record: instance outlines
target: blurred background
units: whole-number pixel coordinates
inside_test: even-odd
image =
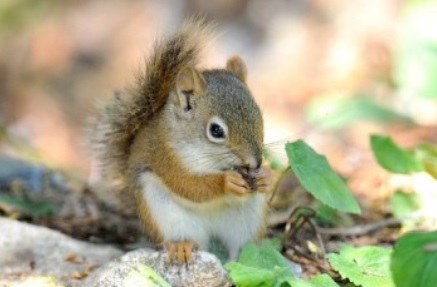
[[[204,68],[223,66],[228,57],[238,53],[245,61],[249,71],[248,82],[264,114],[266,147],[281,158],[284,143],[301,138],[316,146],[317,150],[327,155],[335,169],[348,178],[353,192],[370,194],[379,185],[382,168],[375,166],[369,147],[369,134],[374,132],[392,135],[400,145],[407,147],[422,141],[437,142],[437,1],[363,0],[271,0],[184,0],[93,0],[58,1],[52,0],[1,0],[0,5],[0,153],[19,156],[60,169],[73,170],[85,178],[89,172],[89,157],[85,148],[85,126],[96,102],[111,98],[117,89],[121,89],[131,82],[136,71],[142,68],[154,39],[177,29],[186,18],[200,13],[215,21],[219,34],[205,52]]]

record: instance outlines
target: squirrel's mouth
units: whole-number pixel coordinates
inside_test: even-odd
[[[250,169],[249,165],[243,165],[239,164],[241,165],[233,165],[228,168],[223,168],[222,171],[233,170],[233,171],[242,172],[240,171],[246,172]]]
[[[248,184],[250,188],[252,191],[256,190],[255,182],[256,178],[259,173],[261,169],[262,168],[250,168],[250,166],[248,165],[239,165],[241,166],[236,166],[232,169],[234,170],[241,174],[242,176]]]
[[[240,171],[238,170],[242,167],[241,166],[233,165],[235,166],[224,167],[220,168],[220,171],[224,172],[227,171],[231,170],[232,171]]]

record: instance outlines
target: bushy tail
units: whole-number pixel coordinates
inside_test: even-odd
[[[97,155],[103,173],[115,179],[122,179],[126,166],[130,146],[136,134],[141,126],[158,112],[166,102],[169,94],[175,83],[176,76],[181,69],[187,66],[196,66],[201,52],[211,32],[211,26],[202,19],[192,19],[184,24],[178,32],[157,42],[154,47],[151,56],[146,62],[146,70],[138,76],[135,83],[124,92],[115,95],[114,101],[103,107],[100,118],[94,124],[91,137],[92,141],[93,153]]]

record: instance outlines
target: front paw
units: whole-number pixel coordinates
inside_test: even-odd
[[[248,184],[249,188],[252,192],[259,192],[263,193],[271,190],[273,183],[272,178],[272,174],[269,168],[261,167],[257,169],[250,169],[246,170],[242,169],[240,172],[245,180]]]
[[[273,186],[273,176],[271,170],[268,168],[262,167],[258,169],[254,169],[253,171],[249,171],[249,176],[251,176],[255,178],[254,183],[254,187],[256,191],[263,193],[267,192],[271,190]]]
[[[224,172],[224,188],[225,192],[228,192],[238,196],[242,196],[251,192],[248,184],[241,174],[235,171],[231,170]]]

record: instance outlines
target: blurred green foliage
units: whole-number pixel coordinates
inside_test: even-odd
[[[390,208],[391,212],[394,216],[402,221],[402,225],[404,229],[410,230],[419,225],[422,219],[412,217],[408,218],[408,217],[413,215],[414,212],[419,210],[422,206],[422,200],[420,196],[416,193],[408,193],[401,191],[396,191],[390,199]]]
[[[380,166],[391,172],[395,173],[406,174],[421,171],[424,169],[420,161],[416,159],[416,158],[412,152],[403,149],[396,145],[392,139],[388,137],[377,135],[372,135],[370,140],[371,144],[372,150]]]
[[[413,212],[418,210],[421,206],[421,199],[417,194],[413,193],[408,193],[400,191],[396,191],[390,200],[390,208],[393,214],[397,218],[401,218],[407,216]]]
[[[60,7],[59,1],[49,0],[40,0],[36,1],[32,0],[2,0],[0,3],[0,33],[5,34],[13,33],[20,29],[28,26],[42,18],[50,14],[54,14],[55,10]]]
[[[266,148],[264,148],[263,151],[263,155],[265,159],[273,170],[278,170],[280,171],[286,169],[286,166],[282,164],[282,163],[279,158],[275,156],[275,154],[270,150]]]
[[[433,0],[415,0],[413,1],[408,1],[404,12],[404,25],[402,26],[400,39],[395,57],[395,63],[394,78],[401,92],[410,97],[419,97],[437,100],[437,28],[437,1]]]
[[[437,145],[430,143],[423,143],[419,144],[410,151],[400,148],[391,138],[377,135],[371,135],[371,144],[372,150],[379,164],[387,170],[394,173],[407,174],[416,172],[425,171],[433,177],[437,179]]]
[[[48,203],[42,202],[36,202],[25,199],[18,198],[5,195],[0,193],[0,209],[6,209],[10,211],[17,212],[21,215],[34,217],[38,217],[53,214],[55,209],[53,205]]]
[[[325,129],[342,129],[354,123],[362,121],[367,121],[383,123],[400,122],[411,124],[414,122],[410,118],[400,114],[375,102],[370,96],[364,95],[359,95],[356,97],[348,97],[344,98],[332,97],[319,97],[312,101],[307,108],[307,116],[309,121]]]
[[[424,168],[426,172],[427,172],[436,179],[437,179],[437,145],[436,145],[429,143],[422,143],[417,146],[415,150],[415,155],[417,159],[421,161]]]

